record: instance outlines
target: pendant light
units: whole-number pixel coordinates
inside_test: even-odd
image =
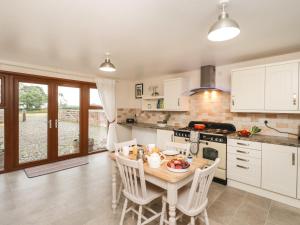
[[[220,4],[222,9],[222,11],[218,18],[218,21],[215,23],[213,25],[210,29],[208,33],[208,39],[215,42],[224,41],[232,39],[239,35],[240,31],[240,30],[239,26],[237,22],[231,19],[230,19],[228,14],[225,10],[227,5],[228,5],[229,0],[220,0]]]
[[[115,66],[112,64],[109,57],[111,55],[108,53],[106,53],[106,58],[104,62],[100,65],[99,70],[106,72],[115,72],[116,70]]]

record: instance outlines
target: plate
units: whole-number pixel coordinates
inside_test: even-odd
[[[173,150],[169,149],[171,150],[164,150],[162,153],[167,156],[174,156],[179,154],[180,153],[176,150]]]
[[[167,166],[167,169],[172,172],[179,173],[183,173],[188,171],[189,169],[190,168],[182,169],[174,169]]]

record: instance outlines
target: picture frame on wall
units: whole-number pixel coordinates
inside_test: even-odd
[[[135,98],[137,99],[142,98],[143,92],[143,83],[139,83],[135,85]]]

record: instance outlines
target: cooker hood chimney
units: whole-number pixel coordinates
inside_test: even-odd
[[[216,77],[215,66],[211,65],[201,66],[200,82],[200,86],[197,88],[190,90],[191,95],[192,95],[205,90],[219,90],[216,86]]]

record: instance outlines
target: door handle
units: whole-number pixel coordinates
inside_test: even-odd
[[[247,162],[249,162],[249,160],[248,159],[238,158],[237,156],[236,160]]]
[[[294,167],[295,163],[295,153],[292,153],[292,164]]]
[[[58,120],[56,118],[55,123],[55,128],[58,128]]]
[[[248,146],[249,146],[249,144],[237,142],[237,145]]]
[[[244,169],[249,169],[249,167],[242,166],[240,165],[236,165],[236,167]]]
[[[249,154],[249,152],[240,150],[237,150],[236,152],[245,154]]]
[[[48,122],[48,126],[51,130],[52,126],[52,120],[49,120]]]
[[[295,94],[293,94],[293,105],[296,105],[297,104],[296,97],[297,99],[297,95]]]

